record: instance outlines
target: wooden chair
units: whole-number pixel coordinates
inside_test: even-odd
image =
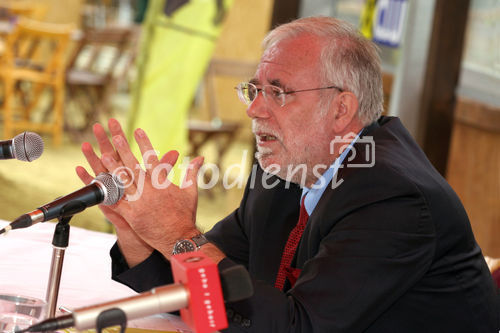
[[[132,27],[108,27],[100,29],[90,29],[85,31],[68,64],[66,76],[67,98],[67,109],[65,126],[69,134],[77,138],[85,134],[102,114],[109,118],[111,112],[110,97],[116,89],[117,82],[125,78],[135,57],[135,43],[137,39],[136,29]]]
[[[219,106],[215,84],[216,77],[230,77],[245,80],[254,75],[257,67],[256,63],[243,62],[239,61],[218,59],[212,59],[209,65],[203,80],[204,98],[206,102],[209,113],[209,120],[190,119],[188,123],[190,147],[191,145],[190,156],[198,156],[202,146],[211,141],[216,143],[216,164],[220,169],[222,160],[226,152],[241,126],[240,122],[223,120],[219,115]]]
[[[0,60],[0,77],[4,88],[3,101],[1,108],[3,115],[3,135],[5,139],[10,138],[20,131],[30,130],[32,131],[52,134],[55,145],[59,145],[62,141],[63,119],[65,55],[72,30],[70,25],[53,24],[25,19],[20,19],[12,32],[7,35],[6,46]],[[47,91],[52,92],[52,99],[42,115],[37,118],[35,113],[47,100]]]
[[[17,20],[17,17],[22,17],[31,19],[36,20],[43,20],[48,10],[48,6],[42,2],[38,1],[24,0],[0,0],[0,17]]]

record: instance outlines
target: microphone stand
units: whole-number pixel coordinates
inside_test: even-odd
[[[72,215],[58,218],[58,222],[55,228],[52,243],[53,247],[53,251],[50,272],[47,289],[46,300],[48,306],[47,313],[47,318],[51,318],[55,317],[55,314],[59,292],[60,282],[65,251],[69,242],[70,227],[69,222],[73,216]]]

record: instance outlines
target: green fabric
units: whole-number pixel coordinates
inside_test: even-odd
[[[181,153],[180,162],[188,147],[188,133],[186,124],[189,109],[196,90],[210,60],[221,28],[220,22],[213,24],[216,20],[220,21],[221,13],[218,9],[218,2],[227,10],[234,0],[205,0],[173,1],[177,3],[185,2],[173,12],[171,16],[166,16],[164,12],[165,0],[149,0],[138,61],[138,78],[134,86],[132,94],[132,107],[128,121],[127,134],[132,142],[134,128],[143,128],[148,135],[153,145],[162,155],[173,148]],[[135,145],[131,145],[135,155],[140,156],[139,148]]]

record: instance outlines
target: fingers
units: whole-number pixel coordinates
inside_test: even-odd
[[[101,172],[109,172],[114,173],[121,177],[122,182],[129,184],[133,182],[137,178],[140,171],[137,161],[131,152],[123,131],[119,123],[116,119],[109,119],[108,126],[112,137],[111,142],[104,128],[99,122],[93,126],[93,131],[102,155],[100,159],[89,143],[82,144],[82,151],[94,172],[97,174]],[[127,157],[122,161],[122,155]]]
[[[97,123],[93,126],[93,132],[99,146],[99,147],[101,154],[110,154],[117,161],[119,157],[110,141],[106,132],[104,128],[101,124]]]
[[[119,160],[119,157],[113,146],[110,141],[102,125],[98,123],[93,126],[93,131],[99,147],[101,154],[108,154],[112,156],[115,160]],[[81,149],[90,166],[96,175],[102,172],[107,172],[107,169],[102,162],[95,152],[92,146],[88,142],[84,142],[81,147]],[[77,174],[81,177],[79,172],[83,171],[77,171]]]
[[[120,177],[123,183],[128,184],[125,191],[130,194],[135,193],[141,178],[144,182],[144,176],[151,178],[152,175],[162,185],[166,180],[169,173],[177,161],[180,154],[174,150],[167,153],[159,160],[157,155],[146,133],[141,129],[137,129],[134,133],[135,139],[143,156],[144,164],[146,167],[147,174],[143,174],[139,163],[131,151],[129,144],[119,123],[116,119],[109,119],[108,126],[112,136],[111,141],[108,137],[102,125],[98,124],[94,125],[93,130],[102,154],[101,158],[98,157],[89,143],[82,144],[82,150],[93,171],[97,174],[101,172],[110,172]],[[180,188],[186,188],[192,185],[195,190],[197,187],[197,175],[203,162],[203,157],[199,157],[192,160],[188,167],[186,174]],[[82,181],[88,181],[90,176],[82,167],[81,171],[78,167],[77,172]]]
[[[173,150],[168,152],[161,158],[157,167],[158,172],[156,173],[154,169],[152,173],[153,178],[157,177],[159,183],[164,183],[166,180],[173,167],[177,161],[179,156],[179,152]]]
[[[112,118],[111,117],[108,121],[108,127],[112,136],[121,136],[124,138],[126,138],[125,133],[124,133],[120,124],[116,119]]]
[[[108,122],[108,126],[113,140],[114,137],[118,137],[121,138],[121,139],[124,144],[124,148],[129,150],[130,151],[131,151],[130,146],[120,124],[116,119],[110,118]],[[118,155],[114,157],[118,160],[121,157],[117,156],[120,154],[116,151],[117,146],[113,143],[115,146],[115,150]]]
[[[97,140],[100,150],[102,154],[110,154],[115,160],[119,160],[118,154],[110,141],[106,132],[104,128],[101,124],[97,123],[93,127],[94,134]],[[126,143],[126,138],[124,133],[119,122],[115,119],[111,118],[108,122],[108,127],[110,131],[112,137],[115,136],[119,136],[123,138]]]
[[[134,170],[139,169],[139,163],[131,151],[127,141],[126,140],[126,139],[121,136],[113,136],[112,141],[120,158],[125,166],[129,168]]]
[[[179,152],[175,151],[176,150],[172,150],[168,152],[161,158],[160,163],[162,163],[169,164],[173,166],[177,161],[179,156]]]
[[[134,133],[135,139],[138,145],[140,150],[143,157],[143,161],[146,169],[148,171],[156,167],[159,163],[157,155],[149,139],[146,134],[143,130],[139,128]]]
[[[76,172],[77,174],[84,184],[88,184],[94,179],[86,170],[86,169],[80,166],[77,166],[76,168]]]
[[[192,189],[197,190],[197,178],[199,170],[203,164],[204,158],[200,156],[198,156],[190,162],[186,175],[182,184],[181,183],[181,188],[188,188]]]
[[[135,184],[138,178],[138,177],[131,168],[121,164],[121,163],[116,161],[110,154],[104,154],[102,157],[102,161],[106,168],[119,178],[121,182],[124,187],[127,194],[132,194],[136,192],[137,188]]]
[[[101,159],[96,155],[92,147],[89,142],[84,142],[81,147],[81,149],[87,161],[92,169],[96,175],[102,172],[107,172],[106,168],[102,163]]]

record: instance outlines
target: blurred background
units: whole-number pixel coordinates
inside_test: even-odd
[[[197,222],[202,230],[206,230],[238,206],[253,161],[254,143],[244,105],[239,102],[234,88],[238,83],[253,77],[261,52],[260,42],[270,28],[298,17],[317,15],[333,16],[349,21],[378,44],[383,62],[385,106],[385,114],[400,117],[437,169],[448,181],[460,197],[469,215],[477,239],[486,255],[500,257],[500,131],[500,0],[178,0],[0,0],[0,116],[3,141],[27,130],[39,133],[45,141],[45,151],[39,159],[31,163],[5,159],[0,164],[0,219],[11,220],[83,185],[73,171],[77,165],[88,166],[79,149],[83,141],[93,143],[92,126],[96,121],[105,124],[110,117],[119,119],[129,136],[136,127],[144,128],[160,155],[174,148],[182,153],[181,159],[203,155],[207,165],[202,177]],[[93,207],[74,217],[71,224],[89,229],[112,232],[112,228],[97,208]]]

